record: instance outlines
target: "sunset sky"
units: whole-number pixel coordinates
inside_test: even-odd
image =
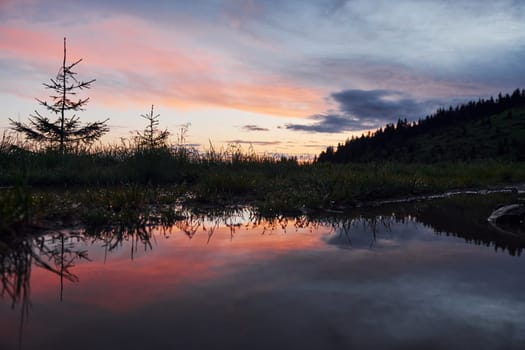
[[[0,0],[0,131],[8,126],[8,118],[25,120],[35,109],[43,113],[34,98],[46,99],[50,92],[41,85],[55,76],[61,63],[63,38],[67,36],[69,60],[83,59],[77,70],[82,80],[96,79],[92,89],[84,94],[91,99],[86,111],[79,114],[82,121],[109,119],[111,131],[102,141],[112,143],[143,128],[145,122],[139,115],[147,113],[153,104],[161,119],[161,127],[169,129],[175,136],[181,125],[191,123],[186,142],[205,150],[211,141],[217,149],[231,143],[241,143],[246,150],[251,143],[257,152],[296,154],[317,154],[327,146],[342,142],[352,135],[404,118],[417,120],[439,107],[525,87],[525,2],[520,0],[310,0],[243,0],[143,1],[91,0],[69,1],[47,0]]]

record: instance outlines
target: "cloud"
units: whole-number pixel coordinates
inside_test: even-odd
[[[277,145],[281,144],[281,141],[254,141],[235,139],[237,140],[229,140],[225,141],[226,143],[231,144],[246,144],[264,146],[268,146]]]
[[[314,143],[316,144],[304,144],[303,147],[309,148],[322,149],[322,150],[327,148],[330,145],[328,144],[318,144]]]
[[[316,122],[313,124],[286,124],[285,126],[287,130],[302,131],[324,133],[336,133],[344,131],[355,130],[360,130],[364,129],[360,120],[354,119],[350,119],[346,116],[335,114],[327,114],[323,115],[316,115],[309,118]]]
[[[199,110],[206,114],[215,108],[247,112],[245,121],[235,121],[227,138],[236,138],[243,125],[263,124],[260,116],[306,118],[282,121],[282,129],[329,133],[369,129],[393,122],[399,117],[418,118],[431,111],[436,98],[448,101],[455,97],[486,96],[523,87],[525,48],[525,2],[517,0],[427,0],[371,1],[351,0],[286,1],[272,0],[176,1],[160,0],[150,3],[139,0],[128,0],[125,7],[120,0],[82,0],[66,3],[59,0],[0,0],[0,94],[5,99],[22,97],[34,104],[33,97],[45,98],[41,84],[55,74],[60,62],[62,35],[68,35],[68,55],[71,59],[85,58],[79,69],[80,78],[97,78],[95,89],[89,92],[92,107],[125,111],[153,104],[179,110]],[[11,103],[10,109],[16,112],[26,108],[20,104]],[[243,127],[242,131],[263,131]]]
[[[416,120],[425,116],[432,112],[438,106],[443,105],[443,101],[433,99],[429,99],[421,101],[410,97],[403,93],[397,91],[381,90],[362,90],[350,89],[330,94],[330,99],[336,102],[339,107],[337,112],[331,113],[312,115],[309,119],[314,121],[314,124],[285,124],[286,129],[297,131],[315,132],[322,133],[337,133],[347,131],[356,131],[377,128],[388,123],[394,122],[400,118],[406,118],[409,120]]]
[[[245,131],[269,131],[269,129],[267,128],[262,127],[255,125],[253,125],[249,124],[251,125],[246,125],[242,126],[242,129]]]
[[[148,105],[152,103],[189,109],[216,107],[232,109],[281,117],[300,117],[321,109],[324,104],[321,98],[326,91],[274,75],[263,74],[238,62],[220,49],[212,46],[200,47],[187,37],[173,36],[174,27],[154,27],[143,19],[122,15],[92,21],[83,21],[68,28],[68,55],[71,59],[85,58],[80,68],[87,72],[86,77],[97,77],[97,88],[92,92],[93,101],[110,106]],[[27,73],[20,76],[13,75],[18,71],[38,70],[39,75],[44,71],[54,72],[59,63],[62,41],[61,30],[40,24],[21,26],[19,22],[8,21],[0,25],[0,60],[11,63],[0,68],[0,72],[6,81],[14,81],[20,91],[21,82],[34,81],[34,74]],[[12,83],[0,86],[0,90],[13,91]],[[104,36],[104,42],[96,39]],[[33,93],[26,96],[32,99]]]
[[[331,94],[331,98],[339,104],[339,110],[346,115],[353,116],[361,120],[382,120],[389,121],[400,118],[405,118],[412,119],[428,111],[428,104],[420,102],[408,97],[401,92],[382,90],[353,90],[345,90]]]

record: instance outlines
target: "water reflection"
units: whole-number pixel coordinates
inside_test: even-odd
[[[327,241],[328,244],[332,244],[346,249],[357,248],[367,248],[371,249],[377,244],[378,236],[382,233],[387,234],[391,232],[391,227],[393,223],[398,222],[406,223],[411,220],[404,218],[397,219],[395,215],[387,216],[378,215],[373,217],[367,218],[362,217],[356,218],[347,218],[337,220],[333,218],[325,223],[331,226],[333,234]],[[363,232],[369,233],[364,235]]]
[[[38,237],[25,237],[13,240],[0,251],[0,262],[1,294],[2,298],[10,303],[12,309],[20,303],[19,343],[21,348],[24,324],[29,313],[31,305],[30,295],[31,285],[31,272],[33,267],[40,268],[58,277],[59,283],[59,298],[62,302],[64,287],[64,280],[72,282],[78,282],[78,277],[71,271],[77,261],[82,260],[89,260],[85,250],[78,249],[77,244],[86,239],[83,235],[57,233]]]
[[[20,328],[16,330],[21,346],[24,327],[30,308],[36,315],[30,334],[39,334],[49,316],[43,313],[51,299],[44,285],[54,283],[58,301],[71,306],[66,313],[83,318],[84,312],[97,320],[101,317],[113,319],[120,313],[126,316],[120,321],[127,324],[135,308],[155,319],[162,314],[162,308],[155,313],[144,310],[170,305],[190,320],[180,328],[199,323],[191,315],[195,312],[222,324],[220,319],[208,313],[214,312],[235,324],[247,317],[256,322],[244,309],[261,316],[261,320],[269,321],[266,309],[273,310],[293,326],[289,331],[308,330],[311,325],[303,320],[310,305],[325,305],[327,309],[319,312],[323,315],[340,314],[326,302],[341,293],[339,308],[348,312],[350,307],[358,317],[372,321],[377,327],[394,330],[395,318],[418,310],[431,314],[438,308],[440,313],[447,308],[442,304],[421,308],[426,303],[452,303],[444,292],[436,292],[436,286],[455,296],[454,307],[461,309],[459,301],[471,296],[466,305],[505,300],[516,302],[515,310],[525,310],[525,300],[507,291],[518,277],[506,263],[524,273],[522,260],[505,260],[512,256],[519,256],[525,244],[523,237],[501,234],[486,222],[487,214],[500,199],[459,198],[453,201],[413,203],[409,205],[358,210],[347,213],[316,213],[294,217],[279,215],[265,217],[245,208],[229,208],[225,210],[181,210],[176,221],[163,226],[150,226],[146,223],[109,228],[80,230],[16,239],[0,244],[0,267],[2,298],[13,309],[19,308]],[[13,344],[8,334],[15,331],[7,314],[0,316],[0,348],[8,348]],[[510,308],[484,309],[482,317],[502,318],[500,312],[508,313]],[[517,331],[525,328],[517,315],[513,320],[505,319]],[[371,340],[356,339],[357,345],[386,347]],[[31,309],[31,285],[39,287],[35,294],[38,307]],[[466,276],[480,277],[463,286],[453,282]],[[454,275],[447,269],[450,260],[466,259],[453,268]],[[421,294],[415,301],[407,296],[409,286]],[[331,345],[316,338],[318,342],[302,344],[306,347]],[[357,326],[370,331],[369,326],[358,319],[350,318]],[[370,304],[357,305],[347,297],[366,300]],[[402,305],[397,309],[383,304],[385,300]],[[256,329],[244,329],[246,334],[261,336]],[[400,299],[395,301],[382,290],[387,290]],[[270,295],[271,303],[255,296]],[[279,334],[288,339],[291,333],[281,330]],[[447,316],[443,320],[431,319],[441,327]],[[494,286],[481,284],[486,277]],[[418,327],[413,319],[405,325]],[[478,290],[488,293],[474,298]],[[471,313],[480,316],[472,310],[462,310],[464,314]],[[406,337],[410,337],[405,330],[396,329]],[[343,329],[328,322],[339,333]],[[339,337],[347,342],[346,335],[338,333]],[[223,310],[220,305],[228,305],[232,309]],[[92,310],[97,310],[101,316],[92,315]],[[27,348],[38,347],[30,341]],[[491,246],[490,250],[475,245]],[[331,296],[322,301],[319,296]],[[200,339],[201,345],[211,345]],[[373,302],[367,298],[380,297]],[[283,287],[286,294],[279,294]]]
[[[386,207],[343,213],[326,213],[291,217],[280,215],[270,217],[262,216],[247,208],[235,208],[198,211],[187,209],[179,213],[178,220],[171,225],[159,226],[150,226],[146,223],[82,230],[74,232],[47,234],[43,236],[33,236],[2,243],[0,271],[2,282],[2,297],[11,301],[12,305],[24,302],[29,294],[29,284],[32,265],[50,272],[58,277],[60,286],[60,298],[62,300],[64,281],[77,282],[79,278],[71,271],[77,261],[89,259],[86,248],[78,248],[88,245],[98,245],[104,249],[104,262],[111,252],[126,247],[129,251],[129,258],[133,260],[137,252],[152,250],[158,237],[169,238],[175,233],[183,234],[191,241],[197,234],[206,236],[206,243],[210,244],[216,232],[227,232],[229,239],[233,240],[239,231],[254,231],[262,235],[276,233],[285,234],[291,231],[305,230],[312,232],[325,229],[327,234],[325,242],[346,249],[357,248],[372,248],[377,245],[379,235],[389,235],[393,223],[406,225],[420,223],[432,229],[434,234],[464,238],[466,242],[493,247],[497,251],[504,251],[513,256],[519,256],[525,245],[525,238],[513,235],[503,235],[485,220],[488,209],[480,211],[480,205],[474,205],[469,198],[462,198],[463,204],[459,205],[457,201],[446,200],[446,205],[439,201],[418,203],[407,206]]]
[[[96,229],[90,229],[83,232],[82,236],[89,240],[93,244],[100,244],[104,249],[104,261],[106,261],[108,253],[123,247],[125,244],[129,245],[130,257],[132,261],[139,248],[144,250],[153,249],[151,241],[154,239],[152,227],[145,224],[140,225],[129,225],[113,227],[108,227]]]
[[[492,246],[497,251],[505,251],[514,256],[520,256],[525,245],[525,236],[519,234],[519,229],[514,234],[512,231],[502,232],[487,222],[488,217],[495,207],[507,203],[516,202],[516,195],[495,194],[490,196],[461,196],[454,198],[423,202],[404,208],[398,212],[402,215],[409,215],[419,222],[431,227],[436,234],[449,235],[463,238],[467,242],[487,246]]]
[[[36,237],[28,237],[12,241],[8,247],[2,250],[0,257],[1,261],[0,268],[0,272],[2,281],[1,292],[2,296],[10,300],[12,306],[18,303],[25,305],[29,305],[29,298],[31,270],[33,266],[43,269],[57,276],[60,282],[60,299],[63,299],[63,292],[64,280],[72,282],[78,282],[78,277],[71,271],[77,261],[82,260],[88,260],[87,251],[78,248],[78,243],[86,240],[86,236],[75,234],[69,234],[59,233]]]

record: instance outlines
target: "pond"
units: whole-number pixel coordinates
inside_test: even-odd
[[[355,210],[351,212],[264,217],[244,208],[214,212],[188,210],[174,226],[126,228],[97,231],[72,230],[12,241],[1,246],[2,300],[0,304],[0,349],[263,349],[274,348],[321,349],[465,349],[523,349],[525,342],[525,263],[521,255],[525,242],[522,236],[504,233],[490,226],[486,218],[495,204],[510,200],[504,196],[466,196],[455,198]]]

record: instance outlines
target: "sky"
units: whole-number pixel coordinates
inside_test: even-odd
[[[34,98],[47,99],[51,92],[42,85],[57,74],[62,58],[63,38],[67,37],[68,61],[84,59],[77,67],[78,78],[85,80],[96,79],[93,87],[81,96],[91,98],[85,110],[77,115],[85,122],[109,119],[110,132],[101,139],[104,144],[117,143],[145,127],[145,121],[140,116],[149,112],[152,104],[160,117],[160,127],[169,129],[175,142],[183,124],[188,126],[185,142],[200,149],[223,149],[235,143],[247,150],[251,147],[258,153],[300,155],[317,154],[325,148],[402,118],[416,120],[432,113],[437,108],[508,92],[525,86],[525,1],[519,0],[232,0],[153,0],[147,1],[87,0],[69,1],[47,0],[0,0],[0,130],[9,128],[9,118],[24,121],[36,110],[45,113]]]

